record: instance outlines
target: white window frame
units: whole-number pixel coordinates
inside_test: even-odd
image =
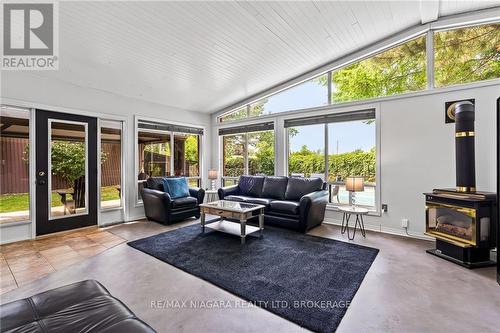
[[[126,147],[124,143],[124,129],[125,123],[121,120],[112,119],[98,118],[98,166],[98,190],[99,212],[107,212],[115,210],[120,210],[124,209],[126,193],[125,188],[125,172],[126,162],[124,157],[126,151]],[[101,191],[102,183],[101,185],[102,167],[101,158],[102,154],[101,145],[102,141],[101,134],[101,127],[107,128],[103,122],[113,122],[120,123],[120,154],[121,152],[120,159],[120,206],[105,208],[102,207],[101,203]]]
[[[168,124],[198,128],[203,130],[203,135],[197,134],[199,138],[199,149],[198,153],[199,157],[199,176],[195,177],[184,177],[189,181],[191,179],[197,179],[200,188],[203,187],[203,169],[204,165],[202,157],[204,138],[206,134],[206,129],[203,127],[198,125],[175,122],[140,116],[136,115],[134,118],[134,157],[135,161],[134,176],[135,177],[134,188],[135,207],[139,207],[143,206],[142,199],[139,198],[139,180],[137,180],[137,175],[139,174],[138,141],[138,132],[145,132],[163,134],[170,134],[170,149],[171,153],[170,160],[171,163],[170,172],[172,176],[174,173],[174,134],[190,134],[188,133],[182,133],[178,132],[149,129],[140,129],[138,125],[140,121],[150,121],[158,123]]]
[[[7,104],[1,104],[0,107],[4,107],[19,110],[23,112],[27,112],[28,116],[28,143],[30,148],[28,157],[29,161],[28,172],[29,192],[29,210],[27,219],[2,223],[0,225],[0,229],[7,227],[28,224],[32,224],[32,222],[35,218],[35,212],[36,206],[35,196],[36,192],[34,186],[32,185],[33,181],[36,177],[36,170],[35,172],[36,164],[36,149],[34,141],[35,141],[35,109],[30,107],[18,106]]]
[[[202,135],[198,134],[185,133],[179,132],[172,132],[171,139],[171,150],[172,154],[171,161],[171,173],[174,177],[175,175],[175,167],[174,162],[175,164],[174,155],[174,144],[175,136],[176,134],[181,135],[193,135],[198,136],[198,169],[199,167],[198,173],[199,175],[195,177],[185,177],[189,184],[189,180],[195,179],[198,180],[198,187],[201,187],[201,181],[202,177],[201,176],[202,172],[201,167],[201,162],[202,154],[201,156],[202,144]]]
[[[393,95],[338,103],[331,103],[331,88],[329,88],[328,101],[328,106],[335,105],[342,105],[356,103],[364,103],[375,100],[389,100],[395,98],[402,98],[410,96],[417,96],[435,91],[439,92],[451,88],[477,84],[482,82],[499,81],[499,79],[495,79],[455,84],[436,88],[434,80],[434,46],[433,41],[434,33],[449,30],[453,30],[483,25],[500,23],[500,12],[497,7],[468,14],[460,14],[438,19],[437,21],[413,27],[399,33],[353,53],[347,56],[339,58],[320,68],[305,73],[294,79],[287,81],[230,106],[215,113],[216,124],[238,122],[257,118],[264,119],[269,117],[293,112],[309,110],[313,111],[323,107],[284,111],[279,113],[254,117],[249,117],[248,113],[246,118],[221,122],[221,118],[233,112],[257,102],[262,99],[267,98],[327,73],[330,77],[332,72],[337,71],[354,63],[359,62],[377,55],[407,42],[420,36],[426,36],[426,61],[427,85],[425,89]]]
[[[307,116],[312,116],[336,113],[353,112],[363,109],[375,109],[375,126],[376,138],[375,142],[376,146],[376,169],[375,206],[362,206],[369,209],[370,215],[381,216],[381,169],[380,165],[381,159],[381,153],[380,144],[381,142],[380,127],[381,129],[380,120],[379,104],[375,105],[366,105],[361,108],[357,106],[339,109],[332,109],[314,113],[307,113]],[[288,129],[286,127],[284,132],[285,150],[285,166],[284,174],[289,176],[289,164],[290,146]],[[325,166],[325,172],[324,176],[326,181],[328,178],[329,167],[328,164],[328,124],[324,124],[324,144]],[[346,205],[344,204],[338,204],[328,202],[327,209],[337,211],[339,206]],[[292,119],[295,117],[289,117],[289,116],[284,119]]]
[[[240,176],[226,176],[223,174],[224,168],[224,147],[223,138],[224,136],[239,135],[244,135],[244,146],[245,151],[244,162],[244,171],[243,175],[248,175],[249,170],[248,155],[248,134],[253,132],[243,132],[239,133],[227,135],[221,135],[217,134],[219,142],[219,165],[218,169],[220,170],[219,177],[221,182],[221,186],[225,186],[225,180],[238,180]],[[274,175],[278,175],[278,169],[277,162],[278,160],[277,143],[278,145],[276,132],[277,124],[276,119],[273,123],[274,151]],[[258,120],[258,121],[250,123],[254,125],[257,124],[262,123],[259,118],[254,118]],[[214,129],[216,130],[227,127],[232,127],[230,126],[221,126]]]

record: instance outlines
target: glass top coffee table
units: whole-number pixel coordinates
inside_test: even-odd
[[[264,227],[264,210],[265,206],[256,204],[223,200],[208,203],[200,204],[201,224],[202,232],[205,232],[205,227],[222,232],[240,236],[241,244],[245,244],[246,235],[259,231],[261,237],[262,235]],[[259,217],[259,227],[252,226],[246,224],[248,219],[253,218],[257,213]],[[206,214],[215,215],[219,217],[206,222],[205,218]],[[232,222],[235,220],[240,222]]]

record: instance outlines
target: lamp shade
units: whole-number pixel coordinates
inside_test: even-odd
[[[217,171],[218,170],[213,169],[209,170],[208,175],[208,179],[209,179],[213,180],[218,178],[218,174]]]
[[[364,191],[364,178],[359,176],[350,176],[352,177],[347,177],[346,182],[346,191],[353,192],[359,192]]]

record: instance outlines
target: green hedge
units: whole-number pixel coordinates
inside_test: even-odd
[[[356,150],[352,152],[330,155],[329,158],[329,173],[333,179],[338,177],[343,181],[349,176],[364,176],[367,182],[375,182],[376,151],[374,147],[369,151]],[[319,152],[310,151],[304,148],[300,151],[294,152],[289,156],[289,173],[304,173],[307,177],[312,173],[320,173],[324,172],[324,155]],[[265,156],[249,156],[249,166],[250,170],[257,170],[257,172],[270,175],[274,173],[274,156],[267,155]],[[244,162],[243,156],[232,156],[226,158],[225,169],[225,176],[231,176],[236,177],[242,174]]]

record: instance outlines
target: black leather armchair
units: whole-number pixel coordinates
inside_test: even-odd
[[[326,184],[319,178],[299,178],[277,177],[247,176],[241,176],[238,185],[218,189],[219,199],[226,200],[260,204],[266,207],[264,212],[265,222],[269,224],[305,232],[321,224],[324,219],[325,211],[328,200],[328,192],[326,189]]]
[[[163,187],[163,177],[151,177],[147,179],[141,192],[142,199],[147,219],[166,224],[168,224],[181,221],[189,217],[200,218],[200,211],[199,204],[203,203],[205,192],[202,188],[189,188],[190,196],[183,198],[172,199],[168,193],[164,192]]]

